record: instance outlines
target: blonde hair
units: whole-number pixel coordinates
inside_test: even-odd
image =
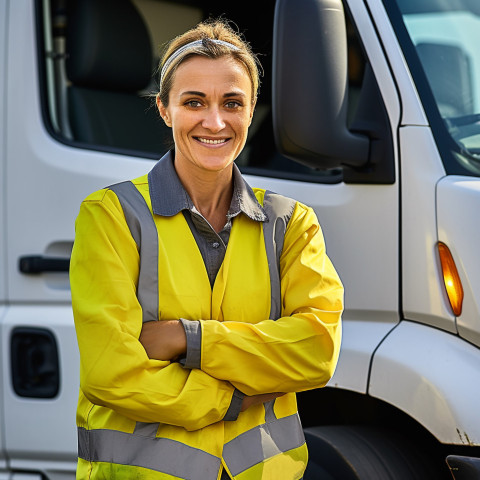
[[[194,55],[200,55],[214,59],[228,56],[243,64],[249,75],[252,86],[252,104],[255,103],[260,85],[260,79],[261,65],[257,57],[252,51],[250,46],[230,25],[226,19],[216,19],[202,22],[195,27],[170,41],[162,57],[159,68],[160,72],[172,56],[181,48],[193,42],[202,41],[185,50],[172,60],[162,74],[162,79],[158,95],[163,105],[167,108],[169,101],[169,94],[172,87],[176,70],[182,62]],[[230,44],[235,48],[230,47],[223,42]],[[221,42],[216,42],[211,40],[217,40]]]

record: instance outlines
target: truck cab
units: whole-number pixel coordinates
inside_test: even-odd
[[[342,348],[336,373],[326,388],[297,395],[311,457],[304,479],[451,479],[446,456],[459,472],[480,459],[480,419],[477,405],[480,392],[480,257],[476,251],[480,232],[476,214],[480,206],[480,99],[479,6],[472,0],[414,2],[407,0],[270,0],[263,2],[223,2],[215,0],[0,0],[0,355],[0,480],[75,479],[76,455],[75,413],[79,384],[79,360],[70,302],[68,264],[75,233],[74,224],[81,200],[96,189],[146,173],[171,146],[170,133],[155,110],[158,59],[166,42],[207,17],[223,15],[235,22],[263,61],[264,77],[246,147],[236,162],[251,185],[287,195],[314,207],[322,226],[329,254],[346,288]]]

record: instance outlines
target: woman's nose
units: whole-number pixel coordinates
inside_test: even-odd
[[[225,128],[225,123],[222,117],[221,111],[216,107],[212,107],[207,110],[204,118],[202,124],[203,127],[215,133],[220,131]]]

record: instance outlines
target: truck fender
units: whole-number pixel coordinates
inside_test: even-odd
[[[480,395],[480,349],[463,340],[458,336],[429,326],[402,320],[389,334],[378,348],[373,358],[368,393],[402,410],[417,421],[442,443],[472,446],[480,446],[480,420],[478,414],[478,399]]]

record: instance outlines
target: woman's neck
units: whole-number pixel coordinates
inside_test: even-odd
[[[233,193],[233,163],[223,170],[219,171],[205,171],[198,168],[192,167],[185,171],[180,167],[175,165],[176,170],[180,180],[196,208],[207,220],[217,233],[222,230],[227,220],[226,216],[230,206]]]

